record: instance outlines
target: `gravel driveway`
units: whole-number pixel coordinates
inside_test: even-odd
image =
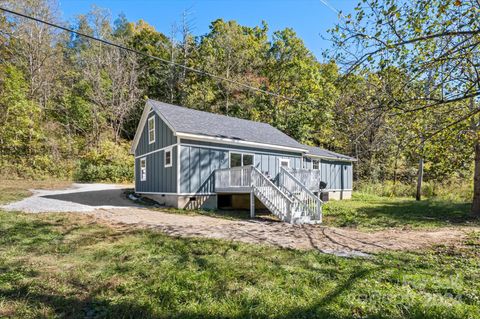
[[[122,209],[126,208],[139,207],[124,196],[125,186],[112,184],[73,184],[70,188],[62,190],[31,190],[33,195],[18,202],[11,203],[0,207],[5,210],[14,211],[20,211],[32,213],[51,212],[91,212],[97,209]]]

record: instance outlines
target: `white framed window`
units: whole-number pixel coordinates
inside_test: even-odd
[[[319,168],[319,161],[317,160],[313,160],[312,164],[313,166],[313,170],[318,170]]]
[[[153,116],[148,119],[148,138],[149,144],[151,144],[155,142],[155,117]]]
[[[169,149],[165,149],[164,154],[164,166],[167,167],[171,167],[172,165],[172,148],[167,148]]]
[[[254,163],[254,156],[253,154],[243,153],[230,152],[230,168],[235,167],[253,165]]]
[[[146,181],[147,177],[147,173],[146,158],[141,158],[140,161],[140,180],[142,181]]]
[[[289,168],[290,166],[290,160],[288,159],[279,159],[279,163],[281,167]]]

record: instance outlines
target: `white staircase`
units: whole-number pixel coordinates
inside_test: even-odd
[[[252,190],[255,196],[275,215],[283,221],[292,223],[295,213],[292,209],[296,206],[294,202],[288,195],[281,191],[278,187],[256,168],[252,166],[251,170]]]
[[[283,221],[296,224],[313,223],[321,223],[322,219],[322,213],[321,209],[322,201],[309,190],[289,172],[282,167],[279,177],[279,186],[275,185],[271,180],[255,167],[251,166],[243,166],[226,169],[220,169],[215,172],[215,190],[219,192],[242,193],[249,192],[255,196],[275,215]],[[252,198],[252,211],[254,211],[253,195]]]
[[[298,223],[322,223],[322,207],[323,202],[317,196],[292,174],[285,168],[281,166],[279,177],[279,185],[281,190],[292,197],[296,206],[293,210],[300,212],[300,215],[295,217],[298,219]]]

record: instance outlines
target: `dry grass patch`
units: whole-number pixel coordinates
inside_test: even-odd
[[[20,200],[31,195],[30,189],[61,189],[66,188],[71,185],[72,181],[45,180],[16,180],[0,179],[0,204],[4,204]]]

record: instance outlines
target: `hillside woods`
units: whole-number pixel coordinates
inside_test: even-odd
[[[129,21],[125,16],[111,17],[105,9],[95,8],[71,21],[60,21],[55,1],[2,1],[2,5],[33,16],[69,27],[80,32],[129,47],[173,63],[167,63],[106,45],[22,18],[0,13],[0,167],[2,175],[9,178],[43,179],[48,178],[119,182],[131,181],[133,177],[133,158],[128,152],[142,109],[147,98],[221,114],[269,123],[301,142],[322,147],[359,158],[355,170],[356,187],[385,195],[414,195],[419,156],[424,157],[426,195],[451,195],[452,190],[466,199],[471,199],[470,181],[473,171],[473,136],[460,133],[471,123],[457,123],[420,145],[423,136],[440,128],[438,117],[433,112],[398,114],[382,111],[382,106],[390,103],[392,91],[400,93],[406,72],[392,67],[370,71],[366,70],[346,74],[341,64],[337,64],[327,56],[322,62],[310,52],[292,29],[269,31],[268,22],[263,21],[257,26],[243,26],[234,21],[214,20],[207,34],[194,35],[186,19],[180,19],[171,30],[156,31],[147,21]],[[256,92],[235,84],[190,71],[177,65],[184,65],[291,98],[295,101]],[[419,81],[417,90],[424,91],[423,85]]]

